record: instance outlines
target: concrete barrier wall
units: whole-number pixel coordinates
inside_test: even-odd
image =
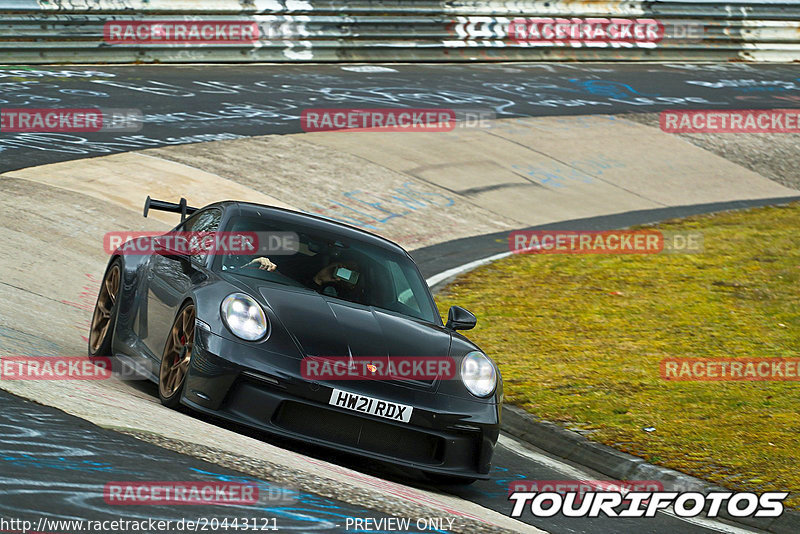
[[[194,1],[184,0],[11,0],[0,3],[0,62],[21,64],[95,62],[121,63],[397,61],[445,61],[574,60],[793,61],[800,60],[800,4],[794,0],[738,1],[734,2],[673,0],[639,1],[474,1],[446,2],[423,0],[336,2],[328,1],[222,0]],[[252,24],[257,29],[253,38],[236,41],[209,39],[191,42],[108,42],[108,25],[133,21],[148,23],[205,23]],[[631,41],[540,39],[520,35],[514,22],[550,19],[552,24],[568,22],[573,24],[600,18],[611,24],[627,21],[656,21],[664,29],[658,38]]]

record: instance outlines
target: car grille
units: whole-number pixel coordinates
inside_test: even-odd
[[[328,409],[287,400],[280,407],[273,418],[273,423],[285,429],[321,440],[410,461],[435,465],[442,462],[443,444],[441,438],[426,433]]]

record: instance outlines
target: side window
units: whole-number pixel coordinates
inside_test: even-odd
[[[216,208],[206,209],[195,214],[185,222],[179,230],[183,232],[216,232],[219,228],[222,215],[222,211]],[[208,252],[204,254],[196,254],[191,257],[192,261],[198,264],[204,264],[208,256]]]
[[[419,313],[421,311],[420,308],[410,284],[402,269],[397,263],[390,261],[388,265],[393,281],[395,293],[398,302],[406,306]]]

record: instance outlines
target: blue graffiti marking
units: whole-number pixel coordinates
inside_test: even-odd
[[[605,96],[611,98],[626,98],[632,96],[660,96],[657,94],[646,94],[638,91],[628,84],[620,82],[601,80],[586,80],[582,81],[577,79],[572,79],[568,81],[576,84],[581,87],[590,94],[594,95]]]
[[[52,458],[41,458],[28,454],[21,454],[14,456],[0,456],[0,461],[10,462],[22,467],[85,471],[107,472],[115,470],[109,463],[102,463],[85,460],[74,460],[62,457]]]
[[[454,199],[442,193],[417,189],[412,182],[405,182],[402,186],[393,188],[384,193],[375,193],[359,190],[355,190],[342,193],[344,199],[329,199],[327,205],[312,203],[311,213],[323,216],[330,219],[371,230],[379,230],[381,226],[386,224],[393,219],[405,217],[413,212],[430,207],[447,207],[456,204]]]

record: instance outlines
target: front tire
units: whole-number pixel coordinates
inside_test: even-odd
[[[117,258],[109,268],[102,282],[93,314],[90,328],[88,346],[88,356],[93,357],[110,356],[115,324],[118,311],[121,282],[121,261]]]
[[[161,360],[159,376],[159,397],[162,404],[170,408],[178,408],[182,394],[194,344],[195,306],[190,302],[179,311],[170,331]]]

